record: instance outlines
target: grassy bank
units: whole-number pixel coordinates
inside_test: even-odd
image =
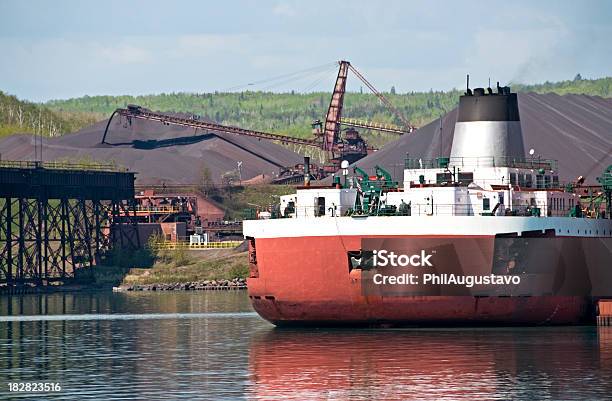
[[[216,280],[240,278],[246,278],[248,274],[248,259],[247,252],[229,249],[220,249],[218,250],[188,251],[184,250],[163,251],[159,252],[152,267],[148,268],[130,268],[123,279],[121,285],[181,283],[209,280]]]

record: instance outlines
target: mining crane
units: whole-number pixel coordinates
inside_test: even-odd
[[[339,66],[338,74],[324,123],[320,120],[316,120],[312,123],[314,136],[322,140],[322,149],[330,153],[330,160],[337,165],[342,160],[347,160],[352,163],[367,155],[372,150],[354,128],[362,128],[398,134],[409,134],[416,129],[389,101],[385,96],[381,93],[348,61],[343,60],[338,62]],[[404,127],[393,126],[352,119],[347,119],[342,117],[344,98],[346,90],[346,83],[349,71],[359,78],[402,123]],[[341,136],[341,125],[352,127],[345,132],[344,138]]]
[[[335,171],[341,160],[347,160],[351,163],[365,156],[375,149],[368,147],[366,142],[353,127],[369,129],[399,134],[410,133],[415,129],[401,113],[379,92],[347,61],[340,61],[338,74],[324,124],[318,120],[313,123],[314,139],[298,138],[290,136],[230,126],[201,120],[196,115],[190,118],[178,117],[152,111],[136,105],[129,105],[125,108],[119,108],[114,111],[109,119],[104,132],[101,143],[108,144],[107,135],[113,117],[117,115],[126,118],[130,123],[132,119],[139,119],[193,128],[206,131],[240,135],[276,141],[286,144],[295,144],[308,146],[324,150],[331,164],[325,169],[329,172]],[[403,127],[373,123],[365,121],[342,118],[342,113],[347,80],[349,69],[404,123]],[[341,125],[352,127],[341,135]]]

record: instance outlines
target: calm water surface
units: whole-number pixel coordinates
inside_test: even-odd
[[[513,399],[608,399],[612,397],[612,330],[587,327],[543,328],[366,330],[277,330],[252,312],[245,292],[175,292],[171,293],[85,293],[0,297],[0,399],[110,400],[115,399],[200,399],[204,400],[237,399],[326,399],[349,400],[395,399],[470,400]],[[59,382],[62,391],[54,394],[8,393],[8,382]]]

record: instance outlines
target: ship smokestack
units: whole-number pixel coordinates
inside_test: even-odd
[[[304,158],[304,186],[309,186],[310,184],[310,157],[306,156]]]
[[[499,163],[515,158],[522,160],[525,156],[523,139],[519,115],[518,102],[516,93],[511,93],[509,87],[500,87],[498,82],[496,94],[491,90],[486,91],[482,88],[476,88],[472,91],[468,89],[464,96],[460,97],[457,121],[456,121],[451,151],[451,163],[458,163],[459,158],[491,158],[491,162],[495,161]]]

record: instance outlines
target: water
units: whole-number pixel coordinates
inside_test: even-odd
[[[201,399],[205,400],[262,399],[326,399],[349,400],[396,399],[471,400],[512,399],[603,399],[612,397],[612,329],[591,327],[532,328],[361,330],[278,330],[258,317],[251,309],[245,292],[175,292],[171,293],[83,293],[0,297],[0,399],[110,400],[115,399]],[[59,393],[8,393],[8,382],[51,382],[61,384]]]

